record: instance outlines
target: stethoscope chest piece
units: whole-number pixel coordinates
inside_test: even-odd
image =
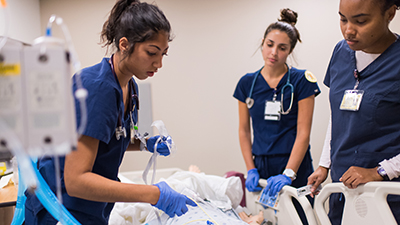
[[[127,136],[125,126],[124,128],[121,124],[121,126],[118,126],[115,131],[116,139],[119,140],[122,135],[125,139],[126,137]]]
[[[247,105],[248,109],[252,108],[252,107],[254,104],[254,99],[253,99],[249,97],[247,97],[245,101],[246,105]]]

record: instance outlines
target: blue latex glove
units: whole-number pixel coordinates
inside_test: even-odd
[[[260,177],[258,172],[256,168],[252,168],[254,169],[250,169],[248,172],[246,180],[245,185],[248,190],[248,191],[253,192],[257,192],[262,190],[262,188],[258,186],[259,181]]]
[[[170,151],[168,147],[166,141],[167,143],[167,139],[166,137],[162,137],[162,141],[157,144],[157,152],[161,155],[166,156],[170,155]],[[154,150],[155,144],[158,139],[159,139],[160,135],[157,135],[152,137],[147,140],[147,147],[148,151],[152,152],[153,154]],[[172,139],[169,139],[169,143],[170,141]]]
[[[154,206],[162,210],[170,217],[174,217],[175,215],[180,216],[187,212],[189,208],[185,205],[187,204],[192,206],[196,206],[196,203],[191,200],[187,196],[180,194],[172,189],[166,182],[162,181],[154,185],[159,188],[160,192],[160,196],[158,202]]]
[[[279,175],[273,176],[267,179],[267,185],[265,189],[266,191],[270,190],[269,191],[270,196],[275,196],[276,194],[276,193],[280,192],[284,185],[291,185],[292,181],[288,176],[281,174]]]

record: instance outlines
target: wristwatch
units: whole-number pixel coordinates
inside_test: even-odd
[[[382,166],[379,166],[377,169],[378,174],[382,177],[384,181],[388,181],[390,180],[387,174],[387,173]]]
[[[292,179],[293,182],[295,180],[297,175],[296,174],[292,169],[286,169],[283,171],[283,175],[285,175],[290,178]]]

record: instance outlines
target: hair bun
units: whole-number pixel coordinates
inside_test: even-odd
[[[128,7],[129,6],[135,4],[139,4],[140,2],[140,0],[127,0],[126,2]]]
[[[278,19],[278,21],[285,22],[291,24],[293,27],[297,22],[298,13],[288,8],[284,8],[286,9],[282,9],[281,12],[280,19]]]

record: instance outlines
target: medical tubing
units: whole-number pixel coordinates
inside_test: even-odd
[[[69,32],[67,27],[63,22],[62,18],[57,18],[56,22],[57,22],[58,25],[61,25],[67,44],[71,57],[72,64],[75,71],[75,77],[77,89],[75,93],[75,97],[79,100],[81,112],[81,116],[80,125],[77,132],[78,132],[78,138],[82,135],[86,128],[87,122],[87,112],[86,99],[88,94],[86,89],[83,87],[81,79],[81,65],[76,52]]]
[[[47,210],[57,219],[59,219],[59,212],[60,206],[63,210],[63,212],[66,216],[65,220],[66,224],[76,225],[80,224],[72,216],[58,201],[54,194],[48,186],[37,169],[36,164],[30,159],[28,155],[23,149],[21,144],[18,139],[15,135],[0,118],[0,132],[1,136],[5,137],[8,142],[8,147],[17,159],[20,172],[19,173],[22,179],[19,179],[19,184],[24,183],[29,190],[33,190],[40,201]],[[23,202],[23,199],[17,199],[17,203],[19,201]],[[21,190],[24,188],[20,188]]]
[[[3,37],[0,42],[0,54],[3,47],[4,47],[6,43],[8,38],[9,26],[9,22],[8,8],[6,6],[6,2],[5,0],[1,0],[3,10],[4,32]]]
[[[80,225],[80,224],[67,210],[58,200],[57,198],[47,184],[38,170],[35,170],[35,172],[39,182],[39,184],[38,188],[34,190],[37,197],[42,204],[46,209],[56,220],[60,221],[61,215],[63,215],[62,220],[63,218],[64,225]],[[36,164],[32,162],[33,166],[34,165]],[[60,208],[61,210],[63,212],[60,212]]]
[[[163,137],[168,137],[169,135],[167,130],[164,124],[161,120],[158,120],[153,122],[151,126],[155,126],[158,130],[160,135],[154,145],[154,150],[153,154],[149,160],[149,161],[142,175],[142,178],[145,184],[149,184],[147,182],[147,176],[151,166],[153,165],[153,173],[151,181],[151,186],[152,184],[153,186],[156,173],[156,161],[157,157],[159,154],[157,151],[158,143],[162,142]],[[167,146],[171,154],[171,150],[176,151],[176,146],[175,146],[173,141],[171,139],[171,143],[170,145],[167,141]],[[157,212],[157,208],[153,208],[157,217],[157,219],[160,225],[162,225],[161,219]]]
[[[150,168],[153,163],[153,173],[151,181],[151,185],[152,185],[154,184],[154,180],[156,171],[156,160],[158,155],[159,155],[157,151],[156,153],[157,142],[161,139],[159,138],[156,142],[154,149],[155,149],[153,154],[148,163],[145,170],[142,175],[143,181],[144,179],[145,184],[147,184],[147,175]],[[161,225],[162,225],[161,218],[158,213],[157,209],[154,207],[153,207],[155,214],[157,218],[158,223]]]
[[[52,36],[52,24],[55,20],[56,19],[56,15],[54,14],[52,14],[49,19],[48,24],[47,22],[46,32],[46,36],[50,36],[48,37]]]
[[[286,115],[290,113],[293,103],[294,94],[294,90],[293,85],[290,84],[290,70],[289,66],[285,63],[288,69],[288,76],[286,85],[283,86],[281,92],[281,113],[282,115]],[[289,86],[291,90],[291,99],[290,104],[287,111],[284,111],[283,106],[283,102],[284,94],[283,96],[284,90],[284,88],[287,86]]]
[[[55,174],[56,184],[56,195],[59,202],[60,203],[59,206],[60,217],[59,220],[61,224],[64,224],[64,217],[62,212],[62,208],[61,206],[63,203],[62,199],[61,182],[60,168],[60,164],[59,160],[60,160],[58,156],[55,156],[54,159]]]
[[[19,177],[18,180],[19,180],[18,185],[18,194],[17,201],[14,213],[13,219],[11,225],[22,225],[25,219],[25,207],[26,197],[24,193],[26,189],[26,186],[22,179],[21,174],[19,171],[18,176]]]
[[[156,161],[157,157],[159,154],[157,151],[158,143],[162,141],[162,137],[160,134],[160,136],[157,140],[154,145],[154,150],[153,154],[149,160],[149,161],[142,175],[142,178],[145,184],[149,184],[147,182],[147,176],[150,169],[153,164],[153,172],[151,182],[150,184],[153,185],[154,183],[155,176],[156,172]]]
[[[35,174],[34,169],[31,164],[30,161],[31,161],[28,155],[24,150],[19,140],[12,131],[12,130],[8,128],[8,127],[2,119],[0,119],[0,136],[4,136],[7,141],[7,147],[17,159],[19,168],[20,168],[22,179],[27,187],[34,188],[38,187],[37,186],[37,179],[35,179]]]
[[[156,171],[156,159],[159,154],[158,153],[156,150],[157,148],[157,144],[161,139],[161,135],[157,140],[154,147],[154,151],[153,154],[149,160],[149,161],[142,175],[142,179],[143,179],[145,184],[147,185],[147,175],[152,164],[153,164],[153,173],[151,181],[151,185],[153,185]],[[160,225],[162,225],[161,219],[156,208],[154,207],[153,207],[157,220]]]
[[[261,72],[261,70],[265,67],[263,67],[258,71],[257,72],[254,79],[253,80],[252,84],[250,89],[248,98],[249,98],[251,99],[254,87],[258,76]]]
[[[86,99],[88,95],[87,90],[83,87],[81,77],[81,65],[76,52],[67,26],[63,23],[63,19],[54,15],[52,15],[49,20],[46,30],[46,35],[51,37],[52,31],[52,23],[55,21],[61,28],[63,32],[64,37],[66,41],[68,50],[70,54],[72,65],[75,71],[75,79],[77,88],[75,92],[75,96],[79,101],[81,112],[81,116],[80,125],[77,130],[78,135],[78,139],[82,135],[86,128],[87,122],[87,110]]]
[[[210,219],[213,224],[218,225],[219,225],[204,209],[192,198],[190,196],[186,196],[190,199],[206,214]],[[210,220],[202,219],[197,219],[199,220],[195,220],[189,221],[183,224],[184,225],[194,222],[199,221],[208,221]]]
[[[161,142],[162,138],[161,137],[161,135],[157,140],[154,146],[154,152],[153,156],[154,156],[153,168],[153,172],[151,182],[152,186],[154,183],[156,172],[156,163],[157,157],[159,154],[156,150],[158,146],[158,143]]]

